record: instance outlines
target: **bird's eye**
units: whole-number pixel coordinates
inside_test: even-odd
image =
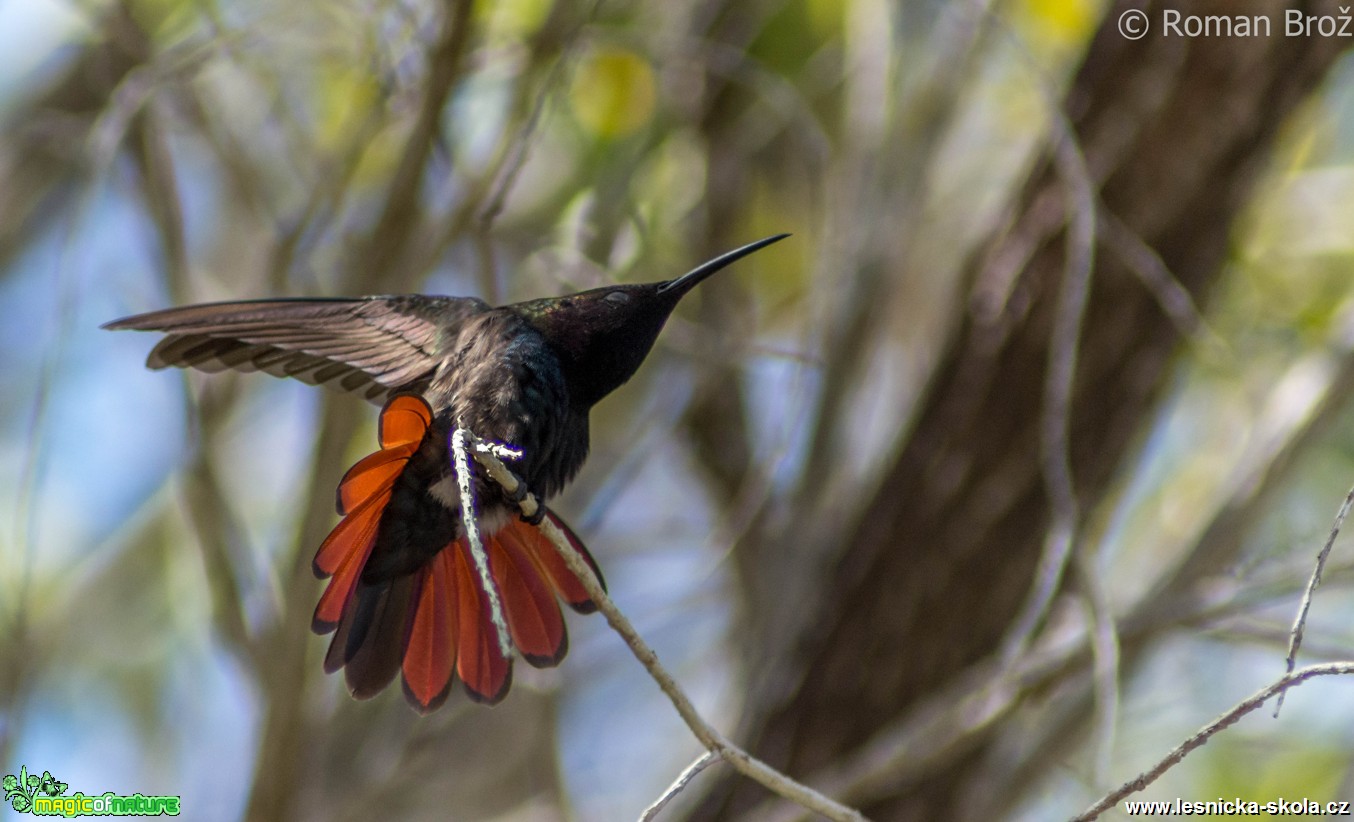
[[[608,302],[619,304],[625,304],[629,302],[631,298],[628,293],[620,291],[616,291],[608,294],[605,298]]]

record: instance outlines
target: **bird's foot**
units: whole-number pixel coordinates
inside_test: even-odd
[[[529,516],[524,513],[520,515],[523,521],[533,526],[537,526],[543,521],[546,510],[545,506],[538,495],[536,498],[536,509],[534,513]],[[511,496],[512,501],[520,507],[520,503],[525,499],[530,492],[525,482],[519,481],[517,488]]]

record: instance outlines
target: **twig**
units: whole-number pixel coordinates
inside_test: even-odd
[[[579,46],[583,29],[597,17],[603,0],[595,0],[588,14],[565,39],[567,44],[542,83],[535,102],[525,124],[520,128],[501,165],[495,172],[485,199],[475,216],[481,234],[487,237],[494,221],[505,207],[506,200],[526,162],[528,150],[542,120],[545,108],[555,89],[563,86]]]
[[[1076,548],[1076,533],[1080,516],[1071,465],[1069,437],[1072,392],[1078,358],[1078,350],[1094,263],[1097,207],[1093,185],[1072,125],[1056,101],[1052,118],[1055,134],[1054,163],[1067,186],[1068,226],[1066,240],[1066,259],[1049,346],[1048,369],[1044,386],[1044,412],[1041,422],[1041,468],[1052,514],[1052,522],[1038,566],[1032,590],[1004,644],[1003,657],[1008,661],[1023,652],[1046,614],[1062,580],[1069,558]]]
[[[1073,567],[1084,593],[1083,597],[1088,615],[1088,632],[1093,653],[1093,664],[1095,703],[1095,743],[1097,747],[1094,770],[1097,781],[1106,779],[1110,765],[1118,719],[1120,701],[1119,678],[1121,659],[1118,626],[1101,576],[1095,567],[1091,557],[1082,551],[1075,557]]]
[[[384,275],[388,280],[398,276],[403,283],[409,275],[403,267],[404,258],[419,227],[427,163],[442,126],[442,115],[453,89],[462,76],[464,58],[473,25],[472,0],[454,0],[447,4],[437,40],[428,53],[428,67],[423,100],[387,189],[385,202],[358,264],[369,270],[397,269]]]
[[[476,203],[474,216],[475,228],[472,240],[477,251],[481,287],[486,298],[501,296],[495,273],[492,233],[493,223],[506,207],[507,199],[528,159],[528,153],[542,121],[548,104],[558,89],[564,86],[578,51],[584,29],[598,16],[603,0],[595,0],[590,10],[563,39],[565,43],[536,92],[536,98],[524,123],[515,128],[516,137],[496,157],[493,166],[482,179],[484,186],[480,195],[466,200],[466,207],[448,221],[447,230],[438,241],[439,249],[464,230],[470,217],[470,208]],[[529,65],[548,58],[543,54],[550,39],[538,37],[529,60]],[[514,109],[519,111],[526,103],[528,77],[532,71],[529,66],[524,72]]]
[[[567,537],[548,517],[541,521],[540,528],[554,544],[562,559],[586,590],[593,602],[667,696],[687,726],[706,749],[727,762],[736,770],[786,799],[837,822],[865,822],[863,815],[792,779],[747,753],[706,722],[673,677],[658,661],[657,655],[608,596],[588,565],[571,545]],[[492,446],[482,442],[463,429],[457,429],[456,436],[468,435],[474,445],[475,458],[493,480],[510,495],[516,495],[521,482],[492,453]],[[536,514],[540,505],[534,495],[527,491],[518,505],[524,516],[530,517]]]
[[[639,822],[652,822],[667,804],[679,794],[693,778],[710,765],[717,761],[719,757],[716,753],[707,750],[689,766],[683,770],[677,778],[654,803],[647,807],[641,815]]]
[[[1189,292],[1171,271],[1158,253],[1120,219],[1102,208],[1098,225],[1098,235],[1151,293],[1183,337],[1188,338],[1200,331],[1213,349],[1224,352],[1229,350],[1228,344],[1205,320]]]
[[[1150,768],[1105,796],[1081,814],[1073,818],[1072,822],[1090,822],[1125,798],[1144,789],[1215,735],[1258,708],[1272,697],[1306,680],[1320,676],[1354,674],[1354,662],[1334,662],[1310,666],[1288,674],[1244,700],[1202,728],[1174,749],[1165,757]]]
[[[1323,570],[1335,540],[1354,503],[1354,488],[1350,489],[1338,511],[1327,539],[1318,555],[1315,567],[1305,590],[1290,635],[1289,649],[1286,660],[1286,672],[1291,675],[1295,667],[1296,657],[1301,645],[1306,622],[1314,593],[1320,583]],[[1280,693],[1274,713],[1276,719],[1282,707],[1284,695]]]
[[[480,580],[481,587],[489,602],[491,620],[495,628],[500,651],[504,657],[510,657],[513,648],[506,623],[497,587],[492,578],[477,522],[472,489],[473,482],[468,460],[467,436],[473,436],[466,429],[458,427],[453,433],[451,440],[460,495],[462,521],[466,532],[466,540]],[[493,453],[486,448],[483,452],[477,449],[477,455]]]

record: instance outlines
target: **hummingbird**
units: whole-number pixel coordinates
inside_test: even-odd
[[[347,298],[279,299],[200,304],[149,312],[109,322],[103,328],[164,332],[149,355],[146,366],[265,372],[361,396],[381,408],[377,451],[355,463],[339,482],[336,505],[341,519],[315,553],[313,572],[330,580],[311,619],[315,634],[333,633],[323,665],[327,674],[342,669],[349,692],[357,699],[374,697],[400,676],[407,701],[425,715],[443,705],[457,676],[473,701],[496,705],[511,686],[512,656],[500,645],[487,592],[469,550],[450,438],[458,427],[519,452],[511,468],[541,504],[531,521],[520,516],[515,498],[472,466],[475,515],[511,642],[529,665],[546,668],[560,663],[569,649],[559,599],[582,614],[597,607],[538,525],[549,517],[601,582],[600,568],[572,529],[544,504],[578,473],[589,451],[589,412],[595,404],[633,377],[675,307],[694,287],[729,264],[790,235],[777,234],[727,252],[674,279],[646,284],[623,284],[495,307],[478,298],[409,294]]]

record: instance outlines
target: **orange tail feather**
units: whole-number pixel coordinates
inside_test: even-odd
[[[507,524],[498,534],[500,539],[516,541],[541,569],[556,594],[579,613],[592,613],[597,608],[581,583],[559,555],[554,545],[538,528],[518,519]],[[568,525],[552,511],[547,509],[546,515],[566,536],[570,545],[592,570],[605,591],[606,584],[598,566],[585,546]]]
[[[388,491],[368,499],[334,529],[322,544],[313,563],[313,570],[318,577],[333,576],[318,604],[312,620],[312,630],[320,634],[328,633],[336,627],[374,545],[381,515],[390,496]]]
[[[455,561],[459,631],[457,670],[470,697],[476,701],[494,705],[505,696],[511,684],[511,658],[503,655],[498,644],[496,630],[492,621],[488,599],[480,589],[478,577],[472,567],[468,549],[462,541],[457,541],[452,551]]]
[[[390,488],[416,449],[417,445],[403,445],[394,448],[378,451],[364,458],[352,466],[340,482],[337,497],[337,510],[340,515],[346,515],[374,495]]]
[[[567,636],[561,612],[555,596],[538,567],[518,542],[512,538],[498,539],[491,537],[488,541],[488,555],[491,572],[502,596],[502,604],[512,640],[527,662],[536,667],[550,667],[558,664],[568,651]]]
[[[334,577],[318,604],[311,627],[318,633],[327,633],[335,628],[343,613],[373,546],[380,521],[395,481],[421,441],[432,419],[432,414],[427,402],[417,395],[406,394],[393,397],[382,411],[379,427],[381,450],[361,460],[345,474],[338,491],[338,506],[341,513],[347,514],[322,543],[313,561],[312,568],[318,578]]]
[[[431,408],[421,396],[414,394],[400,394],[389,400],[383,409],[380,417],[378,437],[382,448],[387,449],[406,444],[418,444],[423,438],[433,419]]]
[[[450,692],[457,653],[456,623],[457,615],[457,591],[452,582],[453,566],[452,552],[445,549],[436,555],[422,574],[422,582],[402,666],[405,697],[424,715],[440,707]]]

